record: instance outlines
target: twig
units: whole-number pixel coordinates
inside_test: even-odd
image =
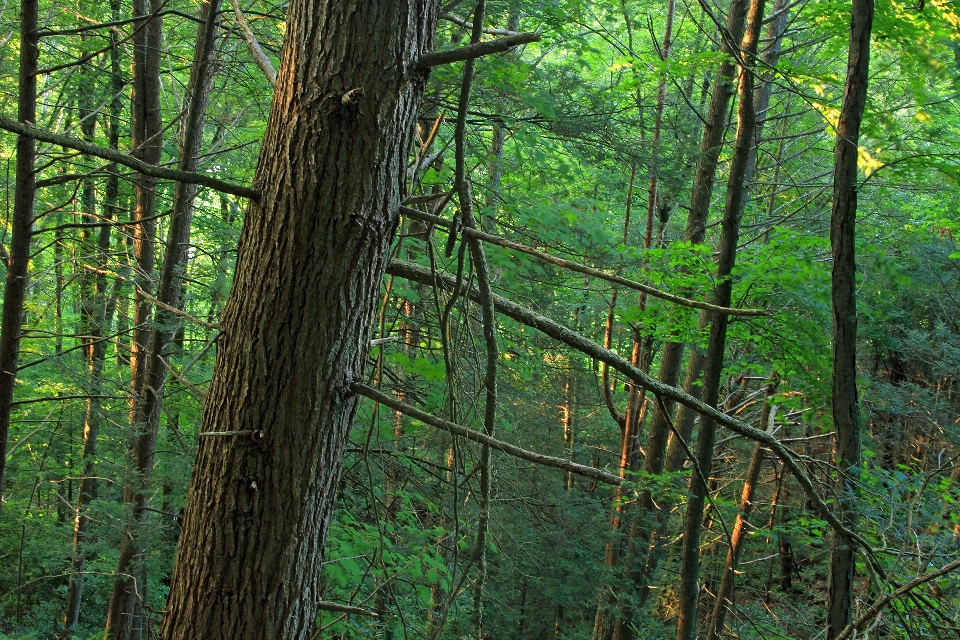
[[[560,469],[612,485],[619,485],[624,482],[619,476],[591,467],[560,458],[542,455],[493,438],[482,433],[437,417],[401,402],[392,397],[361,383],[352,383],[349,388],[356,393],[372,399],[386,406],[434,427],[475,442],[487,445],[506,454],[541,465]]]
[[[144,290],[139,285],[135,285],[137,293],[149,301],[155,304],[161,308],[173,314],[184,318],[192,322],[211,329],[220,329],[219,325],[201,320],[193,316],[170,305],[165,304]]]

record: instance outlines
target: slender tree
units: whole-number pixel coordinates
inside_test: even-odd
[[[747,190],[745,179],[752,147],[756,144],[755,132],[756,116],[754,109],[754,67],[763,19],[765,0],[751,0],[746,29],[740,49],[741,65],[738,86],[738,127],[728,178],[724,211],[722,219],[716,282],[712,301],[717,305],[729,306],[732,299],[733,282],[732,274],[739,242],[739,233]],[[680,640],[695,640],[696,626],[699,592],[700,549],[699,545],[703,511],[709,487],[707,481],[712,471],[716,426],[713,420],[703,417],[699,427],[694,471],[691,476],[684,522],[678,601],[679,614],[676,638]],[[729,316],[722,313],[711,314],[709,340],[705,357],[702,395],[701,400],[709,406],[717,406],[721,374],[723,367]]]
[[[36,185],[35,168],[35,141],[27,136],[18,134],[16,146],[17,153],[11,246],[8,253],[7,268],[0,333],[0,506],[2,501],[11,413],[19,360],[22,320],[27,287]],[[32,124],[36,119],[36,74],[38,67],[38,0],[22,0],[20,8],[20,56],[18,96],[18,121]]]
[[[856,341],[857,335],[855,229],[858,197],[857,170],[860,129],[866,103],[869,73],[870,41],[874,10],[873,0],[852,0],[847,73],[834,150],[833,204],[830,233],[833,260],[832,283],[833,333],[833,417],[836,434],[836,457],[839,468],[838,505],[847,527],[856,528],[858,513],[855,497],[861,459],[861,422],[856,382]],[[851,623],[856,550],[848,541],[836,535],[831,548],[826,638],[832,640]]]
[[[190,230],[197,185],[178,182],[175,186],[165,253],[156,293],[159,301],[150,335],[150,346],[142,363],[144,383],[134,408],[134,428],[131,449],[137,453],[129,460],[136,488],[125,492],[124,501],[132,510],[132,520],[123,537],[113,591],[108,610],[108,629],[137,617],[141,609],[140,601],[146,585],[145,574],[136,567],[147,548],[143,528],[155,456],[167,367],[166,356],[179,331],[179,318],[169,310],[181,306],[181,291],[188,254]],[[197,169],[207,105],[213,78],[215,42],[219,20],[220,0],[210,0],[202,4],[191,75],[186,88],[187,110],[181,138],[178,169],[192,172]]]

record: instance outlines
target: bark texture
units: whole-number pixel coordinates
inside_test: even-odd
[[[838,488],[841,516],[848,528],[856,528],[857,516],[854,501],[855,489],[861,457],[861,425],[856,384],[856,335],[857,331],[855,263],[855,223],[857,208],[857,168],[859,133],[866,102],[869,68],[870,38],[874,9],[873,0],[853,0],[847,75],[834,152],[834,187],[831,226],[831,243],[833,260],[832,297],[834,328],[833,361],[833,416],[836,433],[836,455],[840,469]],[[836,535],[831,549],[826,640],[834,640],[852,621],[853,584],[855,565],[855,547],[848,541]]]
[[[33,208],[36,189],[35,172],[35,140],[19,134],[16,145],[17,158],[15,173],[15,189],[12,222],[12,235],[3,300],[2,323],[0,327],[0,505],[2,500],[9,430],[20,348],[21,330],[28,272],[31,236],[33,228]],[[36,0],[22,0],[20,18],[21,55],[20,54],[18,118],[20,122],[34,123],[36,115],[36,75],[38,60],[38,5]]]
[[[420,54],[431,47],[438,11],[436,0],[386,0],[353,4],[316,0],[296,0],[290,4],[282,61],[255,182],[263,197],[250,205],[240,242],[234,287],[224,313],[217,364],[204,409],[201,437],[161,639],[304,639],[312,636],[317,610],[322,552],[334,507],[349,426],[358,402],[348,384],[363,375],[373,316],[399,211],[401,180],[423,90],[423,74],[413,69]],[[245,431],[249,435],[212,435],[223,431]]]

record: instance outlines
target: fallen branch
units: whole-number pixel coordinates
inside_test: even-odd
[[[512,456],[526,460],[537,464],[556,468],[612,485],[620,485],[624,481],[619,476],[591,467],[579,464],[566,459],[542,455],[493,438],[482,433],[437,417],[401,402],[390,396],[361,383],[353,383],[349,386],[354,392],[374,400],[386,406],[434,427],[490,447]]]
[[[226,182],[205,174],[181,171],[152,165],[120,151],[97,145],[69,136],[55,133],[16,121],[10,118],[0,115],[0,128],[21,135],[44,142],[75,150],[90,156],[97,157],[125,166],[145,175],[191,184],[198,184],[225,193],[256,200],[259,196],[259,192],[252,188]]]
[[[720,306],[709,303],[689,299],[659,290],[653,287],[571,261],[557,257],[499,236],[491,235],[475,229],[465,228],[461,230],[464,236],[473,236],[483,241],[534,256],[542,260],[570,270],[601,279],[683,306],[736,316],[768,316],[773,314],[773,310],[755,309],[739,309]],[[400,210],[404,215],[449,229],[454,225],[452,221],[402,205]]]
[[[427,69],[435,66],[473,59],[487,55],[505,52],[516,46],[538,41],[542,38],[538,33],[521,33],[503,38],[483,42],[451,50],[431,52],[423,54],[415,65],[417,69]]]

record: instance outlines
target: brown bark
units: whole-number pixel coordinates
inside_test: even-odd
[[[837,491],[839,495],[838,506],[842,520],[851,528],[855,528],[858,518],[855,500],[857,476],[861,458],[861,426],[856,383],[856,344],[857,322],[856,302],[855,227],[857,208],[857,168],[859,133],[865,107],[869,72],[870,39],[874,9],[873,0],[852,0],[848,63],[845,86],[834,152],[834,181],[831,226],[831,244],[833,260],[832,297],[834,334],[833,355],[833,417],[836,434],[836,455],[839,471]],[[848,541],[836,536],[831,549],[826,639],[833,640],[851,623],[856,550]]]
[[[348,432],[358,401],[347,385],[364,375],[370,328],[399,211],[401,181],[424,84],[423,75],[413,69],[419,54],[430,49],[438,11],[435,0],[398,0],[347,6],[322,0],[296,0],[290,4],[282,61],[255,181],[263,196],[249,207],[241,237],[234,286],[221,323],[223,335],[203,414],[202,432],[247,431],[249,435],[203,437],[200,442],[167,609],[160,635],[161,639],[303,639],[311,636],[316,617],[322,552],[334,508]]]
[[[747,194],[746,174],[752,149],[755,145],[754,76],[752,67],[757,51],[766,0],[751,0],[745,33],[740,50],[744,65],[740,70],[738,88],[738,128],[730,165],[724,211],[722,219],[714,303],[729,307],[733,288],[732,273],[735,262],[741,221]],[[713,420],[703,418],[698,433],[695,465],[700,469],[691,475],[684,524],[678,599],[679,614],[676,640],[694,640],[696,636],[700,560],[699,545],[703,511],[709,487],[705,483],[711,475],[716,425]],[[721,373],[723,366],[728,315],[718,314],[711,318],[709,341],[705,358],[701,401],[711,406],[717,407]]]
[[[726,127],[729,104],[734,91],[732,80],[737,67],[732,55],[731,43],[723,37],[721,51],[729,55],[721,65],[714,82],[708,112],[703,131],[691,195],[690,206],[684,233],[684,240],[694,245],[703,243],[720,151]],[[647,456],[653,456],[650,468],[656,468],[656,473],[662,472],[664,457],[670,431],[670,416],[676,404],[665,398],[662,404],[667,413],[661,410],[660,403],[655,407],[648,435]],[[682,342],[669,341],[664,346],[658,378],[664,385],[675,386],[678,379],[685,346]],[[739,43],[743,36],[748,4],[746,0],[731,0],[726,27],[733,43]]]
[[[2,323],[0,327],[0,505],[2,499],[11,413],[19,359],[21,331],[30,257],[30,244],[33,227],[33,212],[36,184],[34,169],[35,161],[35,141],[29,137],[19,134],[16,145],[17,158],[15,173],[15,188],[12,221],[12,234],[3,300]],[[18,121],[31,124],[36,119],[36,76],[38,56],[38,0],[22,0],[20,15],[20,60],[18,94]]]
[[[132,521],[123,534],[117,571],[109,606],[107,623],[108,635],[116,633],[117,637],[125,637],[123,629],[129,626],[138,627],[137,617],[141,615],[141,599],[145,589],[145,573],[136,567],[146,548],[144,538],[145,510],[152,474],[167,369],[164,359],[180,328],[180,319],[169,310],[180,308],[183,273],[186,267],[196,185],[176,182],[165,254],[156,298],[163,304],[158,306],[150,334],[150,346],[142,365],[144,383],[133,410],[133,439],[131,448],[135,453],[129,473],[132,484],[124,491],[124,501],[132,510]],[[193,172],[197,169],[207,104],[213,77],[214,45],[219,21],[220,0],[210,0],[202,5],[196,46],[191,74],[187,87],[188,106],[180,148],[179,170]]]

